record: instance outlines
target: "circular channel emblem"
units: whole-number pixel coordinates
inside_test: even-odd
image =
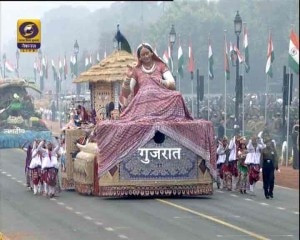
[[[34,38],[39,32],[39,30],[36,24],[32,22],[24,22],[24,24],[23,22],[19,28],[19,31],[21,35],[25,38]]]

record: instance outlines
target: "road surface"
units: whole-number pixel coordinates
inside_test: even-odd
[[[248,194],[242,195],[237,192],[231,192],[215,189],[214,194],[208,197],[146,198],[106,198],[82,196],[73,191],[63,191],[57,197],[50,199],[43,196],[34,196],[31,191],[27,191],[25,183],[24,166],[25,152],[19,149],[0,149],[0,232],[4,233],[11,240],[82,240],[120,240],[124,239],[137,240],[209,240],[216,239],[225,240],[258,239],[273,239],[277,240],[288,239],[299,239],[299,190],[292,189],[275,186],[274,199],[267,200],[264,196],[261,183],[258,184],[255,197]]]

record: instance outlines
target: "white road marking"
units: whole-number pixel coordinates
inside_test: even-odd
[[[61,202],[57,202],[57,204],[61,205],[65,205],[65,203]]]
[[[218,190],[215,191],[219,193],[224,193],[224,191]]]
[[[243,238],[247,236],[245,235],[218,235],[216,236],[220,238],[230,237],[234,237],[237,238],[235,237]]]
[[[286,234],[288,235],[268,235],[271,237],[294,237],[294,235]]]
[[[101,226],[104,224],[101,222],[94,222],[96,225]]]
[[[276,187],[288,190],[292,190],[297,191],[297,189],[295,189],[287,187],[276,185],[275,184]]]
[[[66,206],[65,208],[68,210],[72,211],[74,209],[72,207]]]
[[[85,216],[83,217],[87,220],[92,220],[94,219],[89,216]]]
[[[11,177],[13,175],[7,174],[8,177]]]
[[[110,227],[106,227],[105,230],[110,231],[114,231],[114,229]]]
[[[184,217],[176,216],[172,218],[177,219],[190,219],[194,217]]]
[[[75,211],[75,214],[80,215],[83,213],[77,211],[76,213]]]
[[[230,196],[235,197],[239,197],[235,194],[230,194]]]
[[[12,180],[16,180],[16,178],[14,177],[12,177]]]
[[[4,171],[2,171],[2,174],[6,174],[6,172]]]
[[[295,211],[293,213],[297,215],[299,215],[299,212]]]
[[[27,186],[27,184],[23,183],[24,186]]]
[[[23,181],[19,180],[17,182],[22,184],[22,182]]]
[[[259,204],[266,206],[270,205],[269,204],[262,202]]]
[[[253,199],[246,198],[243,200],[248,201],[253,201]]]
[[[285,210],[285,208],[283,207],[277,207],[277,209],[281,210]]]
[[[124,235],[118,235],[119,238],[124,239],[128,239],[128,237]]]

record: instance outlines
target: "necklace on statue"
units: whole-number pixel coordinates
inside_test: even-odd
[[[155,69],[156,64],[154,62],[152,66],[147,68],[148,67],[145,67],[142,63],[142,68],[143,72],[148,73],[152,73]]]

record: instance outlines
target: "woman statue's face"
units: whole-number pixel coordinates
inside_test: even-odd
[[[152,58],[153,54],[150,50],[144,47],[143,47],[140,52],[140,60],[143,61],[141,62],[147,64],[148,62],[148,64],[152,62]]]

